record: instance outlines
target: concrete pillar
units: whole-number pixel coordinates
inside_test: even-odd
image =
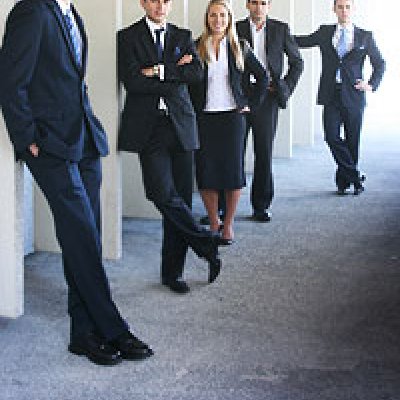
[[[332,10],[333,10],[333,0],[329,1],[314,1],[314,25],[313,29],[304,32],[302,32],[306,34],[317,29],[322,24],[335,23],[336,21],[335,15]],[[313,70],[314,74],[313,77],[314,83],[313,85],[314,89],[313,98],[314,104],[316,104],[317,92],[319,82],[319,78],[321,73],[321,62],[320,53],[318,49],[314,51],[313,60]],[[322,114],[322,106],[315,105],[314,108],[314,131],[317,136],[323,137]],[[301,0],[304,1],[310,1],[308,0]]]
[[[277,132],[274,144],[274,151],[273,153],[274,157],[282,157],[286,158],[292,156],[293,132],[293,110],[292,101],[290,99],[286,110],[280,110],[280,112]],[[273,1],[270,16],[277,19],[288,23],[291,28],[293,27],[294,11],[294,0],[286,0],[284,1]]]
[[[23,168],[21,164],[15,162],[14,154],[8,137],[2,117],[0,117],[0,181],[2,184],[2,189],[0,192],[0,207],[2,211],[0,214],[0,256],[1,260],[0,277],[0,316],[5,317],[15,318],[22,315],[24,298],[23,273],[23,208],[24,204],[23,197]],[[3,0],[0,10],[0,33],[2,38],[6,18],[14,2],[13,0]]]
[[[299,82],[292,97],[293,119],[293,143],[299,145],[313,145],[315,132],[314,120],[316,91],[316,85],[313,59],[319,56],[316,49],[313,50],[300,50],[304,61],[304,70]],[[292,28],[292,34],[305,34],[314,30],[314,0],[308,0],[306,1],[296,1],[294,4],[294,22]]]
[[[96,4],[82,0],[75,0],[75,5],[84,19],[89,42],[89,59],[87,80],[89,87],[89,93],[94,110],[106,129],[110,145],[110,155],[103,160],[102,208],[103,212],[103,248],[105,257],[115,259],[121,257],[122,239],[121,217],[122,213],[121,200],[121,186],[120,159],[116,151],[116,143],[118,119],[118,105],[116,63],[116,32],[119,27],[120,21],[121,5],[120,0],[113,2],[96,2]],[[36,236],[35,244],[37,249],[51,251],[57,251],[59,247],[56,243],[53,225],[48,208],[44,203],[43,196],[36,189],[35,202],[36,224],[35,228]]]

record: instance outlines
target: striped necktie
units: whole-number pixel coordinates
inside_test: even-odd
[[[67,28],[70,35],[70,38],[73,45],[75,57],[78,65],[81,66],[82,57],[81,56],[81,47],[80,42],[79,33],[76,26],[73,22],[71,9],[68,9],[66,13],[64,15],[64,19],[66,23]]]

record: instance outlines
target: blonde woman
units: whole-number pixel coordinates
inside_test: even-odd
[[[239,42],[235,30],[233,13],[229,2],[224,0],[211,0],[206,8],[204,30],[197,42],[197,49],[205,69],[204,79],[201,83],[191,87],[192,100],[198,117],[200,148],[196,153],[196,175],[198,187],[209,218],[211,231],[221,231],[221,244],[232,245],[234,237],[233,223],[237,205],[242,188],[245,184],[243,158],[246,124],[244,113],[248,112],[260,103],[268,85],[267,75],[264,69],[254,56],[248,44]],[[252,96],[245,95],[242,85],[244,71],[250,72],[254,82]],[[226,210],[223,226],[218,216],[218,196],[221,191],[225,192]]]

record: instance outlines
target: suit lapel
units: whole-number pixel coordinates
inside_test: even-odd
[[[359,28],[355,27],[354,26],[354,31],[353,46],[350,52],[346,54],[346,56],[352,53],[353,51],[361,46],[361,31]]]
[[[164,55],[164,61],[169,61],[173,62],[176,60],[171,59],[171,55],[174,56],[173,47],[175,43],[176,45],[176,41],[174,39],[174,32],[172,26],[169,24],[167,24],[167,27],[165,35],[164,48],[163,57]]]
[[[145,47],[146,51],[150,54],[150,58],[151,60],[154,64],[158,64],[158,60],[157,51],[150,28],[148,26],[144,17],[143,17],[141,21],[140,20],[141,25],[142,35],[141,39],[143,44]]]
[[[329,43],[328,45],[331,50],[336,58],[339,60],[339,56],[336,49],[333,44],[333,39],[336,29],[336,25],[330,25],[328,28],[328,33]]]
[[[82,72],[81,68],[77,63],[75,56],[75,52],[73,46],[73,44],[70,37],[70,33],[68,31],[61,11],[55,1],[47,0],[47,3],[53,12],[62,32],[65,41],[69,51],[72,62],[75,67],[80,74]]]
[[[266,24],[266,38],[265,40],[266,52],[267,57],[268,59],[269,45],[270,44],[274,43],[274,37],[275,35],[274,26],[268,18],[267,17]]]
[[[254,48],[253,38],[251,32],[250,21],[248,17],[244,25],[244,31],[243,33],[244,37],[249,43],[251,47],[251,48],[255,49]]]

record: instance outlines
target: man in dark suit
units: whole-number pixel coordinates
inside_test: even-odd
[[[315,46],[319,46],[322,58],[322,71],[318,94],[318,104],[323,105],[323,123],[325,134],[325,139],[331,151],[337,165],[335,180],[338,194],[343,195],[350,186],[354,185],[354,194],[358,195],[364,191],[363,183],[365,176],[360,174],[358,168],[360,135],[364,110],[366,102],[365,91],[375,91],[380,84],[385,68],[385,63],[375,43],[372,33],[361,29],[353,25],[351,19],[354,9],[354,0],[334,0],[334,10],[339,23],[330,25],[323,25],[315,32],[306,36],[296,36],[296,40],[300,47],[305,48]],[[364,63],[367,55],[371,63],[373,69],[369,80],[364,80],[363,75]],[[341,135],[341,126],[345,129],[343,137]]]
[[[248,18],[237,22],[236,26],[239,37],[247,40],[251,45],[256,56],[266,69],[271,79],[271,83],[269,87],[269,92],[261,106],[256,111],[249,114],[248,119],[248,129],[252,129],[254,144],[254,165],[253,180],[251,190],[251,204],[253,208],[253,220],[260,222],[270,222],[271,214],[269,210],[274,194],[274,187],[272,169],[272,161],[273,141],[275,137],[277,128],[279,108],[286,108],[287,102],[298,81],[303,69],[303,62],[296,43],[291,35],[287,24],[268,17],[271,6],[272,0],[247,0]],[[251,97],[253,76],[245,76],[245,84]],[[288,68],[283,77],[284,54],[287,58]]]
[[[146,16],[127,28],[120,31],[118,35],[118,66],[119,76],[126,90],[126,99],[121,118],[118,145],[119,150],[139,153],[146,195],[155,205],[163,216],[163,236],[161,270],[161,282],[176,293],[186,293],[190,288],[182,278],[186,253],[189,245],[198,256],[207,259],[210,268],[209,282],[214,281],[220,271],[221,263],[218,257],[218,248],[219,236],[199,226],[193,217],[191,210],[193,173],[193,150],[198,149],[197,125],[194,111],[189,96],[187,84],[201,80],[203,72],[190,32],[165,22],[173,4],[171,0],[140,0]]]
[[[68,287],[68,310],[71,320],[69,352],[85,356],[95,363],[103,365],[115,365],[123,359],[143,359],[153,354],[148,346],[132,335],[112,299],[108,281],[103,267],[100,228],[100,198],[101,168],[100,157],[109,154],[105,132],[91,109],[84,79],[87,60],[87,40],[82,20],[68,0],[23,0],[15,5],[8,17],[1,54],[2,71],[7,90],[2,99],[2,109],[8,131],[18,159],[25,162],[46,198],[53,214],[57,237],[62,251],[64,271]]]

